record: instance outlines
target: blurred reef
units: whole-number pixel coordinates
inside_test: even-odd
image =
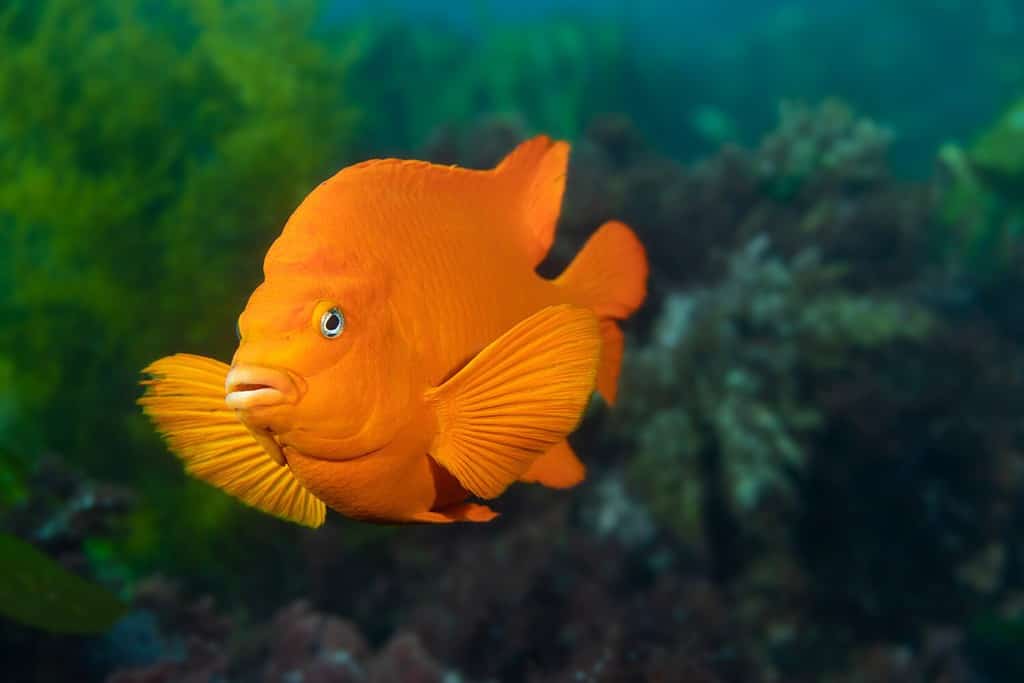
[[[806,13],[790,12],[703,55],[716,75],[638,51],[615,21],[568,16],[520,26],[494,22],[477,35],[390,16],[339,19],[315,0],[13,1],[0,8],[0,453],[0,533],[18,537],[91,587],[63,584],[72,603],[100,585],[129,610],[112,629],[92,638],[33,630],[31,604],[1,611],[0,650],[6,676],[25,681],[348,683],[491,681],[906,682],[984,683],[1024,680],[1024,315],[1019,304],[1024,264],[1024,101],[979,93],[989,121],[922,109],[908,92],[890,116],[865,94],[878,71],[918,53],[898,39],[911,30],[914,9],[989,40],[970,60],[981,82],[1024,93],[1018,46],[959,2],[839,11],[817,32]],[[569,137],[574,147],[558,240],[542,272],[557,274],[598,224],[614,216],[634,226],[653,260],[650,300],[630,327],[619,406],[595,404],[572,441],[590,468],[586,483],[566,494],[520,485],[501,501],[502,518],[477,528],[375,527],[334,517],[314,533],[259,515],[183,475],[135,409],[138,370],[155,357],[184,349],[227,358],[235,345],[233,321],[260,275],[261,256],[303,194],[334,170],[361,157],[393,154],[486,168],[533,131]],[[775,62],[813,103],[783,102],[764,80],[739,75],[781,42],[788,46]],[[902,16],[868,53],[848,22],[871,11]],[[849,46],[836,86],[860,107],[824,97],[823,67],[842,53]],[[1024,22],[1017,5],[986,0],[985,16]]]

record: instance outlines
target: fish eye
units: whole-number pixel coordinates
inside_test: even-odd
[[[343,313],[337,307],[333,307],[322,314],[320,321],[320,330],[323,337],[330,339],[336,338],[343,332],[345,325],[345,318]]]

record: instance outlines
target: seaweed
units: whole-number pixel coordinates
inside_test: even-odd
[[[623,368],[620,411],[610,415],[632,490],[735,597],[736,618],[748,632],[758,667],[768,675],[818,678],[823,671],[855,670],[873,681],[910,674],[929,666],[966,676],[984,642],[968,653],[963,628],[938,635],[935,624],[964,624],[993,605],[1012,605],[1019,580],[1012,529],[1019,510],[1020,420],[1013,410],[1021,391],[1020,327],[1001,319],[1020,279],[1003,267],[978,272],[1002,298],[959,294],[950,264],[926,249],[939,226],[933,216],[948,186],[941,177],[924,184],[893,179],[886,158],[887,136],[835,103],[792,111],[753,153],[731,148],[694,168],[655,174],[663,162],[635,152],[610,174],[613,182],[643,175],[648,210],[628,219],[642,230],[656,228],[655,291],[660,300]],[[914,643],[914,665],[900,664],[899,643]],[[691,253],[716,254],[703,263],[688,258]],[[691,270],[668,264],[686,258]]]
[[[886,159],[893,134],[870,119],[857,117],[849,105],[831,98],[815,108],[787,100],[780,104],[778,127],[765,137],[760,146],[758,171],[764,181],[768,195],[781,201],[791,200],[809,184],[861,186],[875,182],[886,175]]]
[[[940,152],[941,166],[945,173],[942,202],[940,206],[941,223],[934,237],[935,249],[949,270],[968,285],[983,288],[1007,279],[1024,263],[1024,132],[1024,99],[1013,105],[967,149],[952,143],[945,145]]]
[[[1007,194],[1018,192],[1024,185],[1024,97],[1011,105],[993,125],[981,135],[971,150],[971,156],[974,164],[987,180]]]
[[[221,493],[185,489],[204,515],[177,515],[173,526],[181,535],[167,538],[157,526],[185,504],[172,460],[144,425],[134,404],[138,369],[156,357],[185,348],[227,358],[235,343],[233,322],[260,276],[261,256],[303,194],[346,161],[360,116],[349,95],[347,79],[358,47],[322,20],[320,2],[181,0],[161,4],[144,0],[103,0],[93,3],[16,0],[0,9],[0,40],[5,48],[0,70],[0,173],[0,285],[0,416],[2,445],[15,455],[52,450],[69,455],[95,473],[139,486],[150,505],[138,512],[133,552],[137,562],[189,563],[192,553],[177,550],[200,542],[213,545],[238,523],[231,507],[215,503]]]
[[[391,21],[371,17],[352,32],[362,49],[353,74],[366,106],[376,114],[366,134],[376,155],[383,151],[403,152],[423,145],[439,126],[467,127],[482,117],[506,115],[520,119],[528,128],[559,137],[577,137],[594,111],[615,109],[615,95],[634,82],[637,75],[625,32],[612,21],[569,17],[511,25],[484,22],[473,35],[466,35],[441,25]],[[381,81],[381,74],[404,74],[401,79]]]
[[[126,612],[126,607],[108,591],[69,572],[27,543],[9,534],[0,534],[0,554],[3,558],[0,568],[0,614],[22,624],[58,633],[97,634],[107,630]]]
[[[787,260],[771,254],[767,236],[753,240],[731,257],[725,278],[717,285],[694,292],[668,295],[650,346],[632,354],[625,372],[623,395],[630,397],[621,418],[625,432],[637,434],[637,454],[628,467],[633,481],[651,496],[654,512],[689,540],[704,544],[711,498],[722,501],[733,520],[751,519],[769,498],[793,502],[807,458],[808,435],[820,427],[824,417],[806,388],[814,373],[842,367],[854,353],[903,340],[923,339],[930,331],[931,317],[927,310],[896,298],[861,295],[844,290],[839,284],[844,269],[823,263],[815,250],[806,250]]]

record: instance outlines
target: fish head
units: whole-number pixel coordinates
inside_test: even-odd
[[[295,262],[272,262],[268,253],[264,282],[254,291],[238,321],[240,342],[225,382],[226,402],[260,441],[270,438],[285,452],[290,448],[308,457],[330,460],[347,460],[380,451],[394,439],[412,413],[414,365],[387,297],[387,281],[377,269],[356,267],[350,261],[344,270],[318,256]]]

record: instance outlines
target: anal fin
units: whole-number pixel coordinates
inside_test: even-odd
[[[534,461],[520,480],[529,483],[537,483],[550,488],[563,489],[570,488],[582,482],[585,477],[586,471],[585,465],[581,462],[567,441],[564,440],[551,448]]]
[[[601,357],[597,380],[597,390],[608,405],[614,405],[617,397],[618,380],[624,353],[624,339],[622,331],[619,326],[614,320],[607,319],[601,321],[602,348]]]

